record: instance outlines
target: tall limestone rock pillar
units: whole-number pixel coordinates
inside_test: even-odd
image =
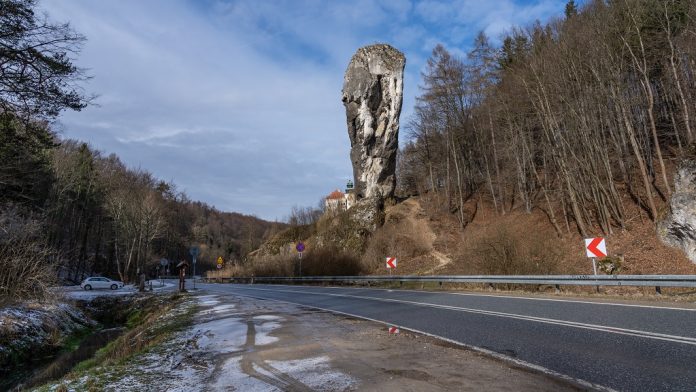
[[[348,131],[351,144],[351,158],[353,169],[355,192],[359,198],[382,199],[394,196],[395,184],[396,154],[398,146],[399,119],[402,105],[403,91],[403,73],[406,59],[402,53],[388,44],[377,44],[360,48],[353,56],[345,73],[342,98],[346,111]]]

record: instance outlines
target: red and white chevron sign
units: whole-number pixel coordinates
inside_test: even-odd
[[[605,239],[600,237],[585,239],[585,245],[587,257],[595,258],[599,258],[606,257],[607,253]]]
[[[386,268],[389,269],[396,268],[397,266],[397,258],[393,257],[386,257]]]
[[[400,329],[394,326],[390,326],[392,327],[389,327],[389,334],[397,334],[401,331],[398,330]]]

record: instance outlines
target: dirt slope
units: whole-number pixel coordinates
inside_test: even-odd
[[[585,254],[583,239],[572,225],[563,226],[561,236],[556,233],[545,214],[538,209],[529,214],[517,210],[503,215],[483,203],[472,202],[467,206],[473,219],[462,230],[454,215],[428,207],[435,204],[423,197],[412,197],[386,209],[385,224],[373,236],[365,256],[369,260],[379,258],[380,262],[373,262],[375,275],[387,273],[380,257],[394,256],[399,258],[398,274],[461,274],[494,273],[486,264],[502,258],[500,254],[508,248],[514,249],[517,258],[531,265],[529,271],[565,274],[587,274],[592,272],[591,263]],[[637,211],[633,211],[634,217],[629,220],[625,230],[615,229],[615,233],[606,237],[609,256],[623,255],[624,259],[621,274],[696,274],[696,264],[691,263],[681,251],[664,245],[657,237],[652,223]],[[592,235],[603,236],[598,231]]]

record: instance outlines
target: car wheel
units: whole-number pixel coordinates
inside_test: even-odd
[[[88,291],[92,289],[91,285],[88,284],[84,286],[84,288],[87,292]]]
[[[115,284],[112,284],[111,287],[112,290],[115,290],[119,287]]]

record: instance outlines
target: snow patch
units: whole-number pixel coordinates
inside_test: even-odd
[[[268,321],[261,324],[255,325],[256,333],[255,344],[260,346],[265,345],[271,344],[277,342],[280,338],[268,335],[278,328],[282,325],[279,322]]]
[[[235,305],[231,304],[225,304],[221,305],[217,305],[211,309],[204,310],[199,313],[202,315],[207,315],[225,313],[236,308]]]
[[[339,391],[346,390],[356,383],[355,379],[341,372],[331,369],[329,356],[320,356],[318,357],[286,361],[266,361],[270,366],[290,376],[313,389],[325,391]]]
[[[244,373],[241,368],[241,357],[235,357],[225,362],[222,367],[217,378],[212,385],[212,390],[227,390],[248,391],[271,392],[282,391],[276,387],[265,383]]]
[[[258,316],[254,316],[253,319],[256,320],[261,320],[278,321],[282,321],[283,319],[282,317],[274,315],[262,315]]]

